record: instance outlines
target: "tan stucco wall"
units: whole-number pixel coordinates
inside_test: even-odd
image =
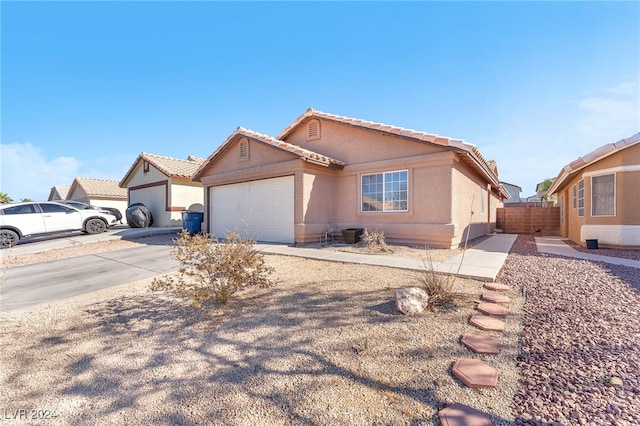
[[[201,178],[205,193],[209,193],[209,187],[294,174],[295,196],[295,242],[302,244],[316,242],[330,229],[329,222],[335,223],[339,229],[357,227],[384,232],[388,241],[443,247],[457,246],[468,223],[470,207],[465,204],[475,193],[478,212],[481,180],[471,181],[463,173],[476,174],[458,161],[457,155],[446,149],[386,136],[349,127],[322,122],[321,139],[306,142],[306,125],[288,137],[286,141],[348,163],[343,170],[328,168],[303,161],[297,156],[253,140],[249,140],[249,160],[239,160],[238,141],[233,141]],[[409,208],[407,212],[361,212],[361,175],[366,174],[387,172],[407,169],[409,178]],[[494,197],[491,207],[493,214],[485,210],[486,219],[477,221],[483,226],[472,227],[472,237],[485,234],[492,228],[486,225],[490,217],[495,225],[495,209],[498,203]],[[205,199],[206,218],[209,212]],[[488,191],[484,201],[489,204]],[[457,170],[454,178],[453,166]]]
[[[562,235],[575,242],[585,245],[583,232],[585,227],[600,226],[615,228],[622,226],[640,226],[640,168],[640,144],[613,154],[578,171],[559,192],[559,196],[564,195],[566,200],[565,223],[561,227]],[[591,211],[592,177],[610,174],[615,172],[616,190],[616,216],[592,216]],[[585,196],[585,217],[579,217],[577,208],[573,210],[572,203],[572,187],[584,178]]]

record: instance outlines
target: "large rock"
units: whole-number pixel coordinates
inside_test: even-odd
[[[412,288],[398,289],[394,291],[397,310],[403,314],[410,315],[418,314],[424,311],[428,304],[429,296],[425,290],[417,287],[410,287]]]

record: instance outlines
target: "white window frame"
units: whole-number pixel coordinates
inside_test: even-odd
[[[617,185],[617,178],[616,173],[607,173],[603,174],[591,176],[591,192],[590,197],[591,205],[591,209],[590,209],[592,217],[616,217],[616,199],[617,195],[616,191]],[[613,175],[613,214],[594,214],[595,203],[594,200],[594,184],[593,179],[596,178],[596,179],[600,177],[610,176]]]
[[[577,209],[577,188],[575,184],[572,187],[572,208],[573,210]]]
[[[585,204],[584,199],[585,201],[584,192],[585,192],[584,187],[584,179],[581,179],[578,183],[577,205],[578,213],[578,217],[584,217],[585,215]]]
[[[396,170],[374,173],[361,174],[360,179],[360,213],[401,213],[409,211],[409,173],[408,169],[403,169],[401,170]],[[402,173],[406,173],[406,209],[389,210],[385,207],[387,203],[385,198],[386,192],[387,175],[394,173]],[[364,193],[363,186],[364,182],[363,181],[366,176],[374,176],[377,175],[382,175],[382,210],[363,210],[363,203]]]

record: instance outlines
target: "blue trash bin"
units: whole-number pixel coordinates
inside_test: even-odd
[[[201,232],[201,224],[203,220],[203,212],[199,212],[183,211],[182,214],[182,229],[188,231],[192,235],[196,234]]]

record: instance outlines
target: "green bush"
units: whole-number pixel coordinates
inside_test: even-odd
[[[254,246],[254,241],[241,237],[237,231],[226,232],[224,241],[218,242],[206,234],[196,234],[192,236],[187,231],[183,231],[176,240],[176,247],[172,252],[172,257],[182,264],[177,274],[164,276],[153,280],[151,289],[155,291],[165,290],[173,292],[192,301],[196,307],[201,308],[204,302],[208,300],[215,300],[221,305],[225,305],[231,295],[244,288],[251,287],[258,287],[265,288],[274,284],[269,278],[273,272],[273,268],[266,266],[263,254],[256,250]]]

